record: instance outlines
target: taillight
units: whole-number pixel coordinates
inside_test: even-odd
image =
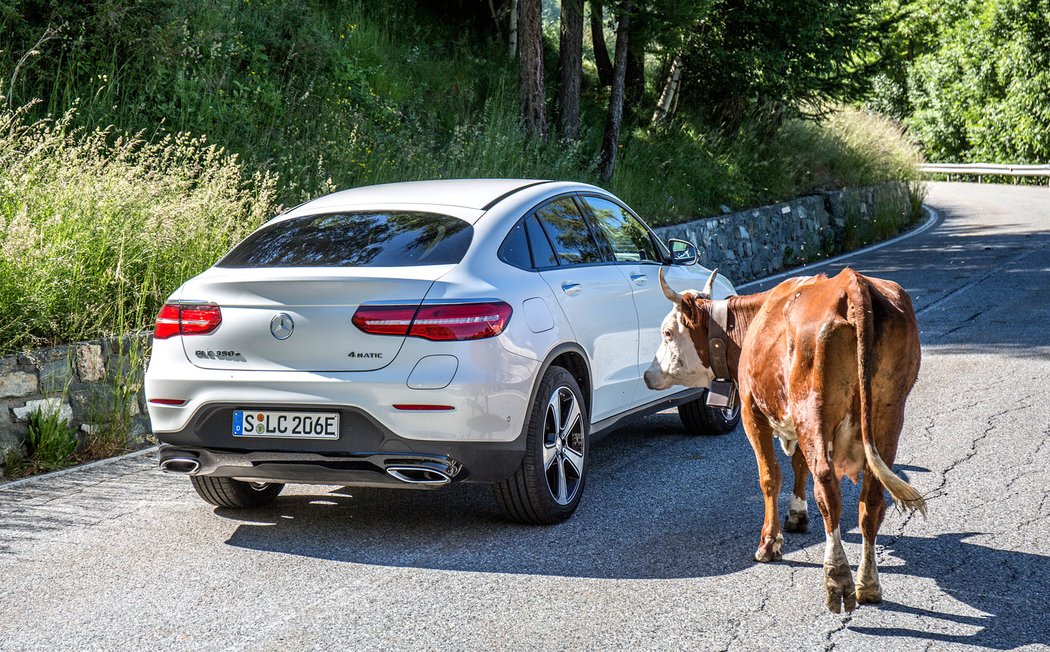
[[[165,339],[178,335],[197,335],[211,333],[220,325],[222,320],[220,307],[215,304],[193,304],[167,303],[161,309],[157,317],[154,334],[154,339]]]
[[[180,330],[179,317],[180,308],[178,304],[167,303],[162,307],[157,317],[154,334],[154,339],[166,339],[179,334]]]
[[[372,306],[362,305],[356,310],[351,322],[364,332],[372,334],[393,335],[406,336],[418,306]]]
[[[365,333],[418,337],[433,341],[472,340],[493,337],[503,332],[512,313],[512,307],[504,302],[484,302],[480,303],[466,303],[413,306],[360,306],[352,319],[353,324]]]
[[[410,328],[409,335],[435,341],[462,340],[470,340],[492,337],[502,333],[512,313],[511,306],[502,302],[482,303],[437,305],[425,305],[421,306]]]

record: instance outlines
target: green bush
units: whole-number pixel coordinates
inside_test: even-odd
[[[39,470],[49,470],[68,465],[78,445],[76,434],[57,410],[52,411],[38,410],[28,414],[28,432],[26,442],[26,462]]]
[[[909,66],[907,95],[912,111],[907,121],[931,160],[948,162],[1046,163],[1050,156],[1050,0],[970,0],[942,7],[938,33],[932,38],[931,51],[920,56]]]

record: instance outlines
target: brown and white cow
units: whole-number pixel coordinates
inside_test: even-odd
[[[807,526],[806,480],[811,470],[814,480],[814,496],[824,520],[826,534],[825,573],[826,605],[834,612],[882,600],[874,549],[877,532],[885,513],[884,486],[900,507],[925,512],[925,501],[915,489],[891,471],[904,418],[905,401],[916,380],[921,360],[918,330],[910,297],[898,284],[846,269],[832,279],[824,275],[786,280],[768,292],[718,301],[710,300],[714,272],[703,292],[688,290],[679,294],[667,286],[661,270],[660,283],[673,306],[662,327],[663,341],[644,379],[649,388],[660,390],[675,384],[708,386],[716,372],[709,337],[723,340],[728,373],[738,384],[743,424],[756,456],[765,504],[765,518],[755,559],[761,562],[781,560],[782,535],[777,513],[781,480],[772,440],[777,436],[785,453],[791,457],[796,482],[783,529],[803,532]],[[840,539],[841,479],[845,476],[856,482],[865,471],[858,514],[864,545],[855,585]]]

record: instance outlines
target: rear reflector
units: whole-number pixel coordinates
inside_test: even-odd
[[[481,339],[496,336],[503,332],[512,313],[512,307],[504,301],[491,302],[442,304],[425,304],[418,307],[403,306],[361,305],[352,318],[352,323],[365,333],[417,337],[433,341],[455,341]]]
[[[411,411],[449,411],[454,410],[454,406],[443,405],[421,404],[393,404],[393,407],[398,410]]]
[[[167,303],[161,309],[157,317],[154,334],[154,339],[166,339],[178,335],[197,335],[210,333],[217,329],[222,320],[220,306],[211,303],[199,304]]]
[[[175,406],[180,406],[185,404],[187,400],[179,399],[171,399],[157,398],[155,399],[149,399],[149,403],[154,404],[160,405]]]

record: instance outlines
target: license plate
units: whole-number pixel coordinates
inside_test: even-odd
[[[258,411],[235,410],[233,414],[232,434],[237,437],[276,437],[318,439],[339,439],[339,413],[292,412],[257,410]]]

